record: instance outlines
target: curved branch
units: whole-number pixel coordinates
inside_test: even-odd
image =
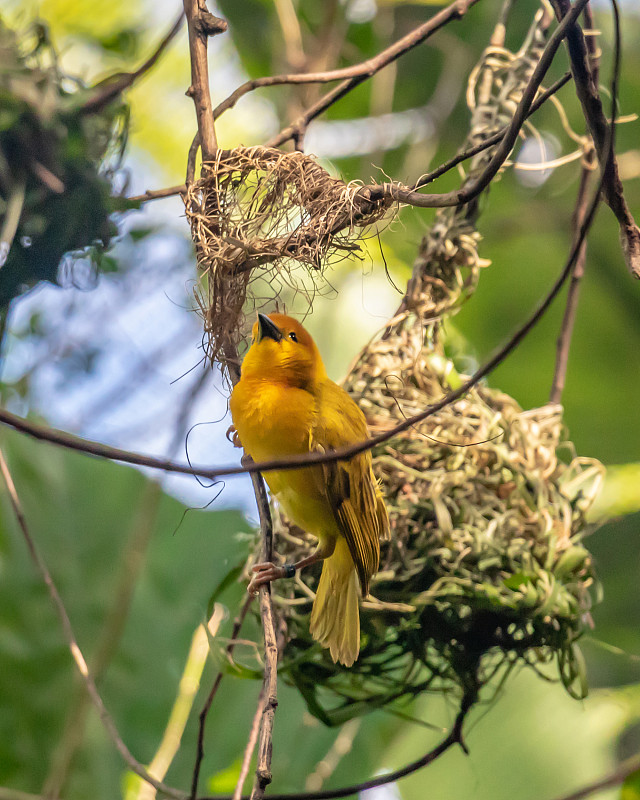
[[[421,26],[380,54],[374,60],[381,59],[375,71],[383,67],[417,45],[425,41],[433,34],[451,21],[462,19],[469,8],[479,0],[457,0],[439,12]],[[277,147],[290,139],[295,138],[301,131],[305,131],[309,123],[329,107],[371,76],[365,71],[340,83],[335,89],[328,93],[306,111],[296,120],[266,143],[266,147]]]
[[[321,464],[350,458],[383,443],[428,418],[460,398],[489,374],[510,354],[542,318],[561,289],[570,273],[581,245],[592,222],[599,198],[597,193],[560,275],[545,298],[529,318],[494,355],[486,362],[461,386],[421,412],[405,419],[390,430],[351,446],[323,453],[317,452],[237,466],[229,466],[216,468],[200,467],[190,467],[167,460],[146,456],[84,439],[62,431],[53,430],[30,422],[4,409],[0,409],[0,424],[4,424],[30,436],[70,449],[113,460],[170,472],[195,475],[209,479],[277,469],[295,469],[301,466]]]
[[[332,800],[339,798],[351,796],[373,788],[394,782],[427,766],[443,754],[454,745],[458,744],[467,752],[462,733],[463,724],[468,713],[475,701],[475,695],[465,695],[462,699],[461,704],[452,729],[442,742],[419,758],[399,769],[360,783],[344,787],[313,792],[301,792],[293,794],[269,794],[270,800]],[[230,796],[216,796],[200,798],[200,800],[231,800]]]
[[[227,110],[234,107],[238,100],[250,92],[260,88],[282,85],[295,85],[313,83],[326,83],[338,80],[353,79],[367,80],[379,71],[425,41],[432,33],[444,24],[455,19],[461,19],[469,8],[480,0],[468,0],[462,3],[458,0],[448,7],[398,40],[375,56],[352,66],[334,70],[321,72],[284,74],[273,76],[267,76],[250,80],[240,86],[214,109],[214,120]],[[445,22],[437,22],[435,17],[442,17]]]
[[[73,631],[66,608],[49,571],[38,551],[30,531],[10,472],[3,453],[0,449],[0,471],[4,480],[15,516],[24,538],[31,558],[47,588],[60,621],[69,650],[88,694],[109,737],[127,766],[138,776],[159,791],[175,800],[184,800],[187,795],[153,778],[146,769],[132,754],[120,736],[114,721],[105,706]]]
[[[99,112],[107,104],[132,85],[140,77],[152,68],[157,62],[163,53],[180,29],[185,13],[181,12],[173,25],[152,54],[137,70],[129,73],[119,73],[109,76],[90,90],[91,94],[82,105],[82,111],[89,113]]]
[[[567,30],[567,44],[578,98],[582,106],[584,116],[593,140],[601,167],[605,170],[603,189],[605,200],[613,212],[619,222],[622,247],[628,269],[634,277],[640,279],[640,229],[636,223],[625,199],[623,187],[619,175],[618,166],[613,149],[608,148],[609,137],[613,137],[613,121],[610,126],[603,111],[603,106],[589,62],[589,55],[584,36],[579,24],[574,20]],[[567,17],[570,0],[552,0],[552,4],[558,18],[564,21]],[[618,13],[614,6],[614,13]]]
[[[571,793],[558,798],[557,800],[582,800],[601,790],[621,785],[629,777],[640,770],[640,755],[635,755],[623,761],[617,769],[608,775]]]
[[[410,189],[414,191],[431,183],[456,166],[499,142],[508,131],[508,125],[504,127],[482,142],[466,150],[459,153],[419,179]],[[527,119],[537,111],[550,97],[554,95],[572,79],[571,72],[567,72],[547,89],[540,94],[527,113]],[[133,202],[144,202],[150,200],[160,199],[186,192],[186,183],[177,186],[156,190],[148,190],[143,194],[127,198]],[[197,135],[194,144],[199,142]]]
[[[442,194],[423,194],[392,183],[387,183],[363,189],[368,192],[368,199],[377,200],[386,197],[418,207],[438,208],[465,204],[477,196],[486,188],[496,175],[513,148],[521,128],[529,113],[541,84],[561,43],[589,0],[577,0],[551,36],[522,95],[507,131],[502,138],[485,170],[474,180],[467,183],[463,188]]]

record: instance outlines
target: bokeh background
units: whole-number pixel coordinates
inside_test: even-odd
[[[491,703],[472,714],[466,735],[470,756],[453,751],[425,771],[365,796],[379,800],[424,798],[553,798],[612,770],[620,760],[640,750],[640,297],[640,287],[625,271],[614,217],[603,206],[589,239],[588,259],[563,399],[566,423],[579,454],[598,457],[609,467],[607,483],[593,515],[594,532],[588,540],[602,584],[602,599],[593,607],[594,630],[582,641],[592,693],[583,703],[570,699],[561,686],[528,672],[512,676]],[[2,430],[1,437],[31,529],[64,598],[80,643],[96,672],[103,697],[131,751],[144,763],[151,762],[165,729],[194,632],[206,618],[208,602],[219,581],[243,558],[255,519],[250,482],[244,476],[205,486],[193,478],[160,476],[66,452]],[[228,393],[217,372],[202,364],[202,324],[194,309],[195,263],[181,200],[173,196],[120,215],[108,274],[79,258],[62,263],[58,286],[42,284],[13,303],[3,344],[2,401],[6,408],[72,432],[137,451],[206,464],[236,463],[239,455],[226,440]],[[47,792],[66,798],[141,796],[85,699],[46,591],[35,574],[3,493],[0,509],[0,782],[0,797],[20,800]],[[467,132],[466,79],[488,40],[499,11],[495,0],[482,0],[467,15],[350,94],[310,127],[304,147],[347,180],[411,180],[455,153]],[[491,261],[473,298],[448,325],[447,335],[470,370],[504,341],[551,285],[566,257],[581,162],[575,160],[553,170],[508,169],[483,200],[481,257]],[[249,77],[299,69],[316,70],[351,64],[369,57],[433,14],[438,4],[389,0],[227,0],[212,9],[229,20],[229,32],[210,43],[210,73],[214,105]],[[411,720],[378,711],[337,731],[324,728],[308,714],[297,692],[282,685],[275,727],[273,772],[277,791],[336,786],[400,766],[433,745],[453,720],[455,702],[427,695],[404,710]],[[333,379],[339,379],[358,350],[392,313],[434,211],[405,208],[391,225],[365,243],[362,258],[342,263],[327,275],[307,319]],[[142,62],[180,11],[169,0],[2,0],[2,18],[13,27],[28,26],[36,17],[48,26],[65,69],[89,83]],[[155,68],[128,92],[132,120],[125,161],[115,180],[129,195],[182,182],[195,123],[192,101],[184,93],[189,84],[188,44],[183,29]],[[249,668],[227,677],[210,716],[201,788],[212,793],[233,790],[260,686]],[[489,381],[528,407],[547,402],[563,305],[562,299]],[[280,88],[250,93],[216,125],[221,147],[263,142],[324,90],[318,87]],[[245,588],[234,583],[219,600],[226,610],[180,748],[166,779],[171,785],[187,788],[195,754],[196,719]],[[633,0],[623,4],[624,38],[619,114],[632,115],[640,110],[640,8]],[[573,153],[577,146],[562,127],[557,111],[548,106],[533,120],[546,148],[532,134],[516,150],[516,163],[537,162]],[[630,207],[640,217],[640,123],[632,119],[618,127],[617,147]],[[611,23],[608,3],[594,1],[605,88],[611,71]],[[515,5],[506,44],[517,49],[537,5],[528,0]],[[574,132],[585,133],[571,84],[559,94]],[[455,172],[442,178],[437,190],[455,188],[461,177]],[[547,84],[568,68],[562,49]],[[306,297],[289,297],[293,311],[308,312]],[[250,620],[245,636],[259,643],[258,627]],[[239,662],[256,663],[249,643]],[[625,787],[625,799],[640,796],[632,782]],[[601,795],[618,797],[619,787]]]

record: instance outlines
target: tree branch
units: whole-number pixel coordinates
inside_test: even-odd
[[[618,786],[634,773],[640,771],[640,755],[636,755],[627,759],[620,764],[618,768],[608,775],[571,793],[556,799],[558,800],[580,800],[600,791],[611,787]]]
[[[246,779],[249,772],[251,760],[257,743],[263,712],[263,691],[261,687],[258,699],[256,710],[253,718],[247,743],[245,749],[241,766],[236,786],[232,800],[241,800],[242,796],[242,790]]]
[[[614,137],[613,125],[609,125],[603,110],[602,102],[589,63],[588,51],[583,33],[578,23],[573,22],[567,32],[567,43],[576,90],[590,132],[594,142],[599,162],[606,172],[603,187],[605,200],[617,218],[620,226],[620,235],[623,253],[629,270],[634,277],[640,278],[640,229],[636,223],[626,202],[614,150],[608,148],[609,136]],[[558,19],[565,20],[569,12],[570,0],[551,0]],[[619,13],[614,3],[614,15]]]
[[[131,770],[145,781],[151,784],[155,789],[176,800],[184,800],[185,794],[154,779],[140,762],[135,759],[122,739],[112,718],[106,708],[75,637],[67,611],[51,575],[32,538],[12,477],[2,451],[0,449],[0,471],[4,479],[15,516],[28,548],[29,553],[47,588],[62,625],[63,631],[72,657],[87,691],[103,725],[109,737],[124,761]]]
[[[565,384],[570,345],[575,322],[580,290],[585,267],[587,250],[586,241],[582,242],[571,276],[560,334],[557,341],[555,369],[549,399],[549,403],[560,403]],[[591,164],[583,164],[572,224],[574,236],[577,236],[584,219],[588,205],[588,190],[593,170]],[[585,159],[590,157],[585,155]]]
[[[272,736],[275,712],[277,705],[277,665],[278,655],[270,584],[260,586],[259,592],[261,619],[264,633],[265,663],[263,685],[261,694],[262,716],[258,746],[258,761],[256,771],[256,779],[251,795],[251,800],[262,800],[266,788],[271,782]],[[261,474],[253,473],[252,480],[260,517],[260,524],[262,535],[262,561],[273,561],[273,548],[272,521],[264,482]]]
[[[208,78],[208,67],[207,44],[209,36],[218,34],[227,30],[227,22],[208,13],[205,0],[183,0],[188,26],[191,63],[191,85],[187,91],[187,95],[193,98],[195,106],[200,140],[202,149],[203,161],[211,161],[217,149],[217,143]]]
[[[368,72],[371,68],[369,62],[363,62],[364,72],[358,72],[352,77],[344,81],[308,109],[296,120],[266,143],[266,147],[277,147],[305,130],[310,122],[333,104],[385,66],[411,49],[425,41],[434,33],[453,20],[459,20],[463,18],[469,8],[479,0],[457,0],[436,14],[429,20],[372,59],[375,68],[373,72]]]
[[[476,145],[455,155],[432,171],[422,176],[410,189],[414,191],[431,183],[459,164],[500,142],[509,129],[506,125],[490,137]],[[527,119],[535,113],[549,98],[555,94],[572,79],[571,73],[567,72],[546,90],[540,94],[527,113]],[[160,199],[178,194],[186,193],[186,184],[181,185],[158,190],[148,190],[144,194],[127,198],[134,202],[144,202],[148,200]]]
[[[180,29],[185,15],[182,11],[175,22],[149,58],[134,72],[126,73],[117,73],[106,78],[91,89],[89,98],[82,103],[82,111],[89,113],[97,113],[118,96],[155,65],[163,53]]]
[[[373,57],[362,62],[349,67],[328,71],[304,73],[293,73],[262,77],[247,81],[240,86],[214,109],[214,120],[227,110],[234,107],[238,100],[250,92],[260,88],[281,85],[295,85],[313,83],[323,83],[348,79],[359,79],[358,83],[369,78],[417,46],[421,44],[438,29],[450,21],[462,18],[468,9],[480,0],[467,0],[463,3],[458,0],[416,28]]]
[[[314,792],[300,792],[293,794],[269,794],[270,800],[333,800],[337,798],[352,796],[373,788],[394,782],[427,766],[448,750],[453,745],[458,744],[467,752],[462,733],[463,724],[468,713],[475,701],[475,695],[470,694],[463,697],[460,708],[451,731],[442,742],[419,758],[399,769],[360,783],[335,789],[322,790]],[[230,800],[228,796],[217,795],[199,800]]]
[[[577,0],[550,37],[525,89],[519,102],[507,131],[502,138],[485,170],[474,180],[467,183],[463,188],[442,194],[422,194],[397,184],[387,183],[376,186],[363,187],[360,193],[367,192],[367,200],[378,200],[386,196],[413,206],[437,208],[466,204],[482,192],[489,184],[498,172],[514,146],[521,128],[529,113],[541,84],[562,41],[570,28],[590,0]]]
[[[204,734],[207,717],[225,673],[220,669],[215,678],[211,690],[199,715],[199,723],[196,758],[193,771],[191,791],[189,797],[192,800],[196,797],[202,760],[204,756]],[[253,596],[248,594],[240,611],[236,617],[228,644],[225,653],[226,657],[229,661],[236,645],[239,632],[253,600]]]

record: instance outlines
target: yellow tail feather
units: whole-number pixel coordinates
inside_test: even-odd
[[[358,657],[360,645],[360,631],[357,576],[346,541],[339,538],[332,556],[325,560],[312,611],[310,623],[310,633],[321,645],[330,649],[331,656],[334,662],[338,661],[350,667]]]

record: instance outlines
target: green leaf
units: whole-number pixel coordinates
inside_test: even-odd
[[[627,777],[621,788],[620,795],[620,800],[640,800],[640,770],[637,770]]]
[[[228,794],[234,791],[238,781],[242,764],[242,759],[238,758],[226,768],[212,775],[207,782],[209,791],[216,794]]]

